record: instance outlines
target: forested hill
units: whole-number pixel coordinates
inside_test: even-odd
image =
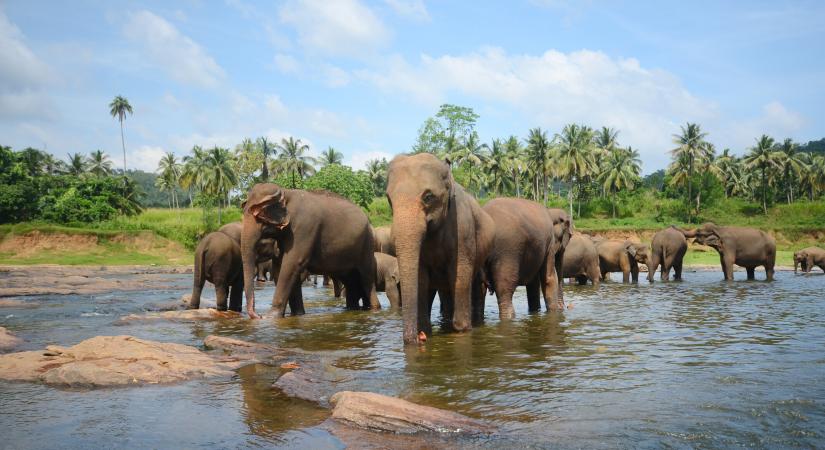
[[[810,141],[806,144],[799,146],[798,151],[807,153],[809,152],[817,154],[821,154],[825,155],[825,138],[815,141]]]

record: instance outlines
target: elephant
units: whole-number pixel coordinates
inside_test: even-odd
[[[653,237],[651,244],[651,249],[648,266],[648,273],[647,277],[649,282],[654,282],[654,275],[658,267],[661,266],[661,279],[667,281],[669,277],[670,268],[674,268],[674,280],[682,280],[682,275],[683,259],[687,249],[687,242],[683,233],[673,225],[657,232]]]
[[[392,239],[391,228],[387,226],[382,226],[374,228],[375,248],[374,247],[375,252],[381,252],[392,256],[396,256],[394,243]]]
[[[776,244],[775,239],[763,231],[751,228],[739,227],[724,227],[708,222],[693,230],[680,230],[686,238],[694,238],[696,243],[707,245],[717,250],[724,275],[724,279],[729,281],[733,280],[733,264],[746,268],[748,281],[755,279],[755,266],[765,266],[766,280],[771,281],[774,277],[774,269],[776,254]]]
[[[200,305],[200,299],[203,287],[207,280],[215,285],[217,309],[223,311],[227,310],[227,297],[229,297],[229,310],[241,312],[244,284],[242,275],[241,256],[239,244],[222,232],[212,232],[205,236],[199,243],[195,251],[194,268],[194,284],[191,298],[188,305],[188,309],[198,309]]]
[[[403,340],[407,345],[424,341],[431,332],[430,316],[435,294],[439,295],[443,321],[450,324],[455,331],[468,331],[474,322],[482,321],[485,292],[483,286],[484,264],[495,234],[495,224],[474,198],[453,180],[449,163],[427,153],[396,156],[389,165],[387,194],[393,215],[391,233],[393,238],[401,278],[403,329]]]
[[[599,240],[594,242],[599,258],[600,274],[602,279],[606,279],[608,273],[613,272],[622,272],[623,277],[622,279],[623,283],[628,283],[632,279],[632,283],[638,283],[639,271],[638,263],[647,264],[648,260],[648,249],[646,245],[625,240],[611,240]]]
[[[375,263],[372,231],[366,215],[361,208],[342,196],[326,191],[310,191],[286,189],[272,183],[258,183],[251,188],[243,205],[243,226],[241,238],[241,251],[244,279],[252,279],[256,270],[257,248],[261,239],[271,238],[277,241],[281,254],[273,306],[275,312],[283,318],[288,298],[292,314],[303,314],[303,303],[295,302],[295,291],[300,292],[301,276],[305,271],[328,274],[342,281],[347,288],[347,308],[356,310],[360,299],[363,303],[363,308],[380,309],[375,288]],[[254,309],[255,298],[251,283],[244,285],[249,318],[260,318]]]
[[[563,294],[562,290],[563,278],[563,263],[565,250],[573,234],[573,224],[571,219],[565,210],[557,208],[549,208],[548,210],[554,226],[554,234],[555,240],[551,250],[555,255],[555,270],[558,277],[558,299],[563,302]]]
[[[574,233],[570,239],[564,253],[563,264],[563,278],[575,278],[580,285],[586,284],[588,280],[595,286],[599,286],[601,278],[601,272],[599,262],[599,256],[595,246],[590,238],[580,233]]]
[[[808,247],[794,253],[793,257],[794,261],[794,272],[797,273],[797,268],[800,264],[804,273],[810,273],[814,266],[817,266],[825,272],[825,249],[817,247]]]
[[[515,316],[512,301],[513,293],[518,285],[527,285],[528,309],[533,312],[539,310],[539,290],[543,293],[546,310],[564,310],[564,304],[559,295],[560,290],[558,284],[560,280],[556,271],[556,243],[554,223],[550,210],[535,202],[523,199],[511,198],[497,198],[490,201],[482,208],[493,220],[495,227],[494,241],[486,262],[486,279],[496,294],[499,306],[499,314],[502,319],[509,319]]]
[[[399,276],[397,260],[394,256],[379,252],[374,253],[376,261],[376,290],[379,292],[385,292],[392,308],[397,308],[401,307],[400,275]]]
[[[272,260],[268,260],[257,264],[257,272],[256,281],[263,282],[267,281],[267,274],[269,274],[269,279],[274,281],[273,267]]]

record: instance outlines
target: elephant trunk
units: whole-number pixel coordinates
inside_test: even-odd
[[[798,259],[797,255],[794,255],[794,271],[795,275],[797,272],[799,261],[799,257]]]
[[[419,310],[419,285],[421,248],[426,230],[426,225],[423,213],[416,205],[410,205],[405,209],[396,206],[394,211],[392,237],[394,241],[400,277],[402,305],[403,329],[403,337],[405,344],[417,343],[419,339],[419,326],[418,322]]]
[[[254,309],[255,305],[254,284],[253,280],[257,273],[257,244],[261,236],[261,231],[260,226],[252,216],[245,213],[243,217],[243,228],[241,236],[241,253],[243,269],[243,277],[244,291],[247,303],[247,312],[250,318],[259,318]]]

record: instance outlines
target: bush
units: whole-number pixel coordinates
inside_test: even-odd
[[[356,204],[364,208],[368,209],[373,199],[373,187],[371,182],[365,174],[361,173],[356,173],[349,167],[338,164],[331,164],[324,167],[311,177],[304,182],[305,189],[324,189],[338,194],[347,198]]]

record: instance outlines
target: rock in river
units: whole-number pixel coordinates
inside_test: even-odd
[[[341,391],[332,396],[330,401],[334,406],[332,413],[332,417],[337,420],[348,424],[372,430],[400,433],[432,432],[449,433],[488,433],[492,431],[490,426],[460,414],[431,407],[419,405],[397,398],[366,392]]]
[[[193,347],[174,343],[163,343],[139,339],[131,336],[97,336],[70,347],[49,346],[45,350],[14,353],[0,356],[0,379],[22,381],[42,382],[51,385],[95,388],[99,387],[170,383],[193,379],[214,377],[231,376],[234,369],[246,363],[237,359],[224,359],[204,353]]]
[[[4,327],[0,327],[0,352],[10,350],[22,343],[22,340],[18,338],[11,333]]]
[[[172,321],[187,322],[207,320],[212,320],[241,317],[240,313],[232,311],[219,311],[213,308],[199,309],[156,312],[148,312],[141,314],[130,314],[122,317],[115,323],[122,324],[139,321],[160,321],[167,320]]]

